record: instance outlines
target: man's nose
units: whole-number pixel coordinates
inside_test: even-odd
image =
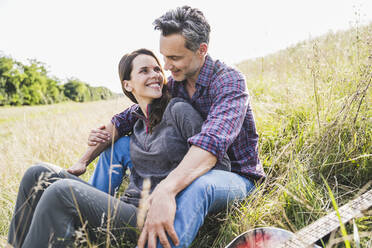
[[[164,59],[164,70],[171,70],[173,66],[170,61],[169,59]]]

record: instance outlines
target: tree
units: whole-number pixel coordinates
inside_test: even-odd
[[[48,72],[45,64],[36,60],[29,60],[29,65],[25,65],[12,59],[12,58],[0,55],[0,106],[9,105],[25,105],[48,104],[56,103],[67,100],[82,102],[94,100],[109,99],[115,95],[105,87],[91,87],[87,84],[75,78],[68,79],[67,83],[62,85],[60,80],[58,78],[48,76]]]
[[[90,99],[90,93],[87,85],[79,80],[77,79],[71,78],[73,79],[69,79],[67,83],[64,86],[64,92],[65,96],[74,101],[80,102],[89,101]]]

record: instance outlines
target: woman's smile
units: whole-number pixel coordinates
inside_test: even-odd
[[[146,86],[154,89],[158,89],[161,90],[162,83],[160,82],[153,82],[146,84]]]

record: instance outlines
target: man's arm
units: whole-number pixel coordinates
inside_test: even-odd
[[[88,140],[88,145],[89,145],[87,149],[81,158],[72,166],[67,170],[70,173],[79,176],[85,173],[86,167],[110,145],[111,145],[112,141],[115,142],[119,137],[118,133],[116,129],[112,123],[108,123],[107,125],[103,126],[96,130],[92,130]],[[113,137],[113,139],[110,138]]]
[[[159,183],[155,190],[160,190],[165,192],[169,192],[171,195],[175,196],[184,189],[196,179],[203,175],[214,167],[217,161],[217,159],[214,155],[207,151],[203,149],[196,146],[191,146],[188,152],[180,163],[164,180]]]
[[[175,196],[196,179],[207,172],[214,167],[218,159],[222,159],[228,148],[235,139],[239,133],[248,107],[248,93],[246,89],[245,80],[241,77],[239,73],[231,72],[213,81],[214,92],[213,97],[214,101],[209,111],[207,119],[204,121],[201,132],[188,139],[188,141],[192,146],[181,162],[154,190],[150,197],[150,205],[146,221],[138,242],[138,247],[143,248],[147,240],[149,248],[156,247],[157,236],[164,247],[170,247],[166,234],[167,232],[175,244],[179,241],[173,225],[176,211]]]
[[[150,205],[145,224],[138,242],[138,247],[143,248],[147,242],[149,248],[155,248],[156,246],[157,238],[159,238],[161,244],[166,248],[171,247],[167,238],[166,233],[170,236],[174,244],[178,245],[179,241],[173,225],[176,211],[176,205],[175,198],[178,193],[184,189],[196,179],[213,168],[217,160],[215,156],[209,152],[202,149],[196,146],[192,146],[179,165],[162,181],[155,188],[150,197]]]
[[[150,197],[149,204],[150,206],[145,225],[138,243],[139,247],[144,246],[147,240],[149,247],[154,247],[158,237],[163,247],[170,247],[165,232],[169,235],[175,244],[178,243],[178,238],[173,226],[176,209],[175,199],[177,194],[184,189],[196,179],[215,166],[217,159],[213,154],[196,146],[191,147],[177,167],[163,180],[155,188]],[[177,98],[173,98],[169,104],[167,110],[164,114],[164,118],[170,123],[179,131],[185,141],[189,138],[200,132],[203,121],[201,116],[192,106],[181,99]]]

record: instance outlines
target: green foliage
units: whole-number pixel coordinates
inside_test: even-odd
[[[65,96],[74,101],[78,102],[82,102],[90,100],[90,94],[87,85],[83,83],[76,79],[70,79],[64,86],[64,92]]]
[[[118,96],[105,87],[92,87],[85,83],[84,83],[77,79],[69,79],[67,83],[63,85],[58,78],[50,77],[48,74],[45,64],[35,60],[29,60],[29,65],[25,65],[10,58],[2,55],[0,55],[0,106],[9,105],[35,105],[56,103],[67,100],[82,102],[97,100],[105,100]]]

